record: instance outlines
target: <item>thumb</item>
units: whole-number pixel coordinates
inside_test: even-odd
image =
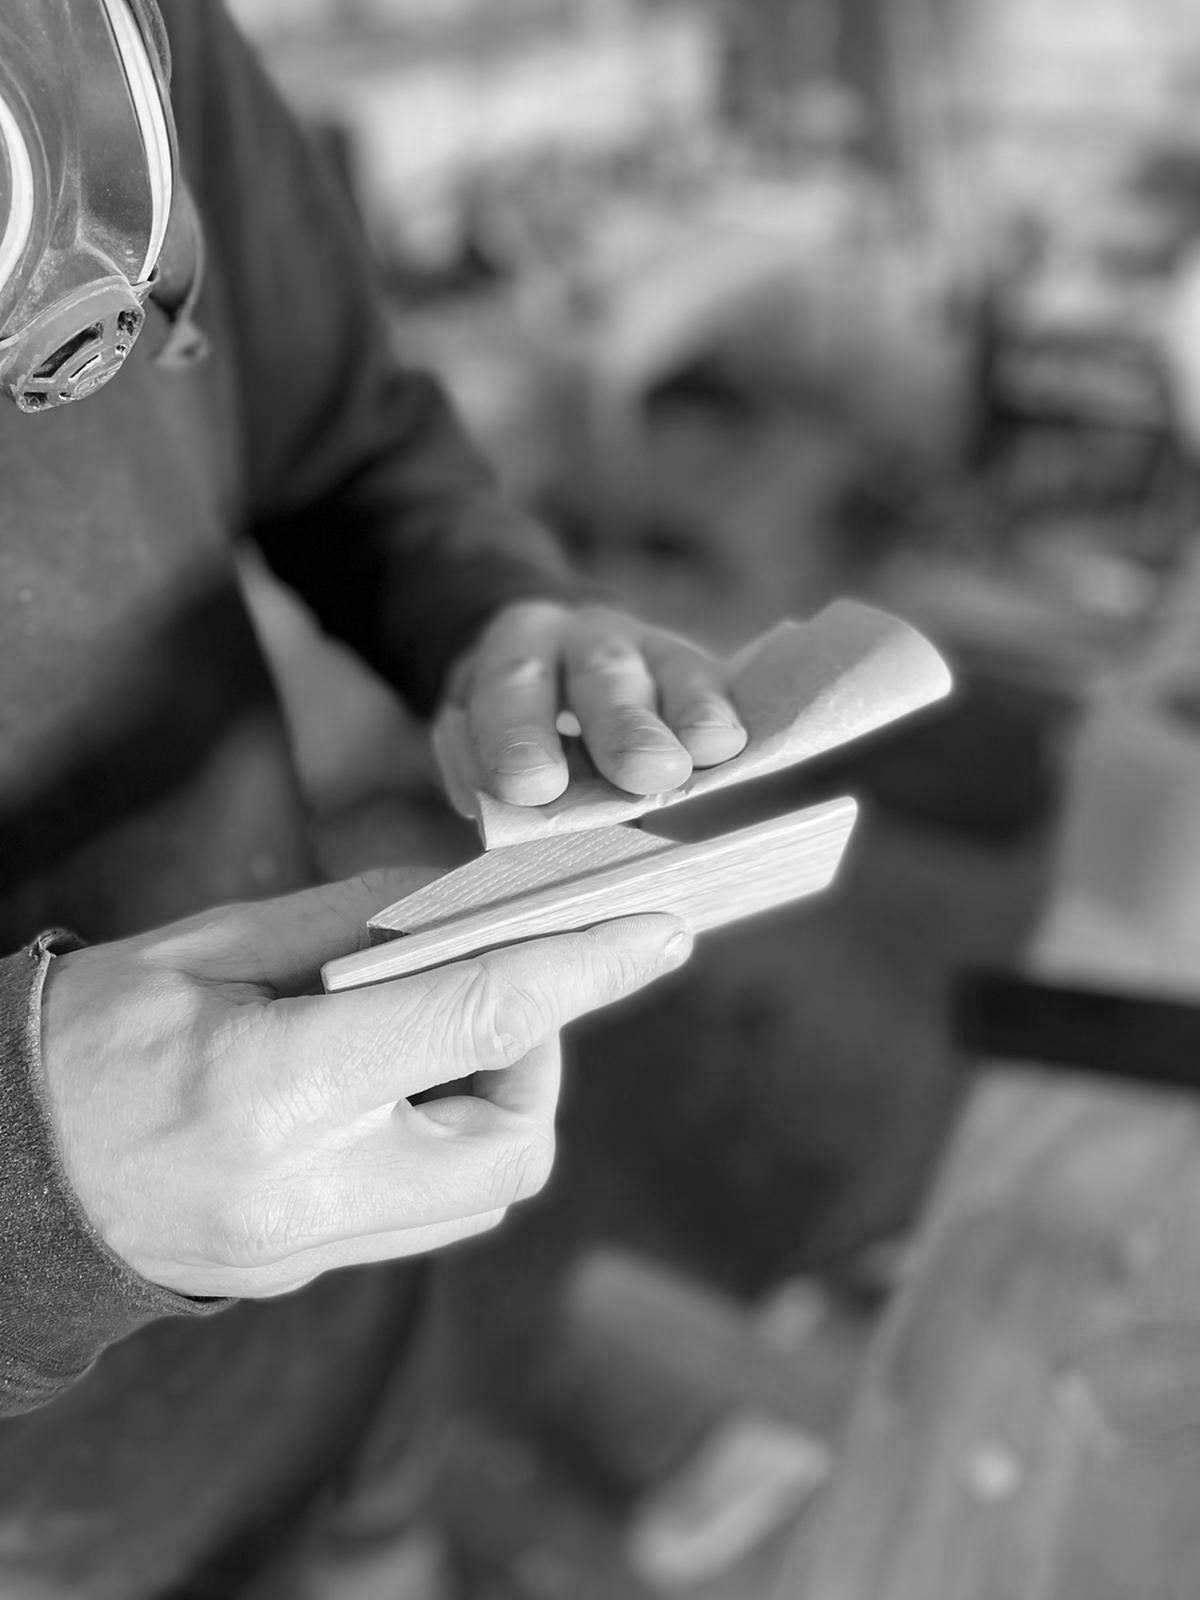
[[[442,869],[431,867],[376,869],[347,880],[326,884],[282,897],[218,907],[150,935],[154,961],[207,982],[244,983],[267,986],[277,994],[297,994],[318,986],[320,967],[330,959],[362,949],[368,944],[367,923],[377,912],[441,876]]]

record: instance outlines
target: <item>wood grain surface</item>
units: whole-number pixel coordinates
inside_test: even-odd
[[[482,855],[383,910],[371,920],[370,929],[391,938],[398,933],[412,934],[456,920],[466,914],[484,911],[556,883],[565,888],[600,869],[651,855],[672,847],[672,841],[643,831],[634,825],[623,825],[590,833],[529,842]]]
[[[827,886],[835,872],[856,817],[855,802],[843,798],[700,842],[674,845],[613,863],[569,880],[505,896],[508,850],[487,854],[461,871],[471,875],[472,890],[484,895],[483,907],[325,965],[322,974],[327,991],[336,991],[414,973],[521,940],[580,929],[627,915],[660,912],[674,914],[696,933],[777,907]],[[496,878],[491,887],[480,881],[489,868]],[[443,880],[452,898],[456,873]]]

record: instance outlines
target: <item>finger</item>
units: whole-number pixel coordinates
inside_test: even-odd
[[[683,642],[665,636],[648,641],[643,647],[657,684],[661,716],[685,748],[696,768],[718,765],[739,753],[746,745],[748,734],[735,708],[723,689],[719,665],[702,652]]]
[[[448,705],[439,712],[431,728],[431,742],[444,789],[451,804],[464,818],[473,819],[477,811],[476,793],[480,782],[474,742],[465,709],[458,705]]]
[[[465,706],[474,679],[476,666],[476,655],[474,650],[470,650],[456,657],[448,672],[442,698],[444,705],[461,708]]]
[[[634,640],[611,620],[581,617],[565,642],[566,700],[578,718],[587,749],[598,770],[614,784],[629,792],[641,794],[664,792],[681,786],[692,773],[690,754],[657,714],[658,695],[653,673]]]
[[[158,931],[147,940],[147,951],[157,964],[186,972],[203,981],[267,986],[276,994],[297,994],[318,985],[320,967],[328,960],[366,947],[368,920],[382,909],[440,876],[440,868],[426,867],[373,870],[357,877],[273,899],[219,907]]]
[[[483,784],[500,799],[520,805],[545,804],[561,795],[569,777],[556,722],[559,698],[559,660],[562,608],[545,604],[508,607],[485,634],[478,649],[467,705],[468,721]]]
[[[661,915],[619,919],[586,931],[531,941],[433,971],[358,990],[279,1002],[266,1008],[262,1034],[255,1040],[254,1095],[262,1106],[261,1120],[286,1127],[333,1122],[343,1124],[371,1110],[474,1073],[511,1067],[575,1018],[632,993],[688,958],[692,938],[676,919]],[[243,1057],[223,1069],[244,1075]]]
[[[476,1074],[472,1085],[474,1093],[495,1105],[525,1116],[552,1122],[557,1108],[562,1076],[562,1055],[560,1038],[554,1037],[537,1046],[518,1062],[504,1070]]]
[[[553,1125],[561,1085],[562,1067],[561,1041],[557,1035],[534,1049],[512,1066],[492,1071],[481,1071],[455,1085],[452,1092],[444,1092],[421,1098],[409,1109],[425,1116],[440,1127],[459,1132],[473,1129],[488,1106],[498,1107],[549,1127]]]

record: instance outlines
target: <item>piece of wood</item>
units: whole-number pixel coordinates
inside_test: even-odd
[[[488,852],[379,912],[368,925],[372,934],[388,939],[400,934],[410,935],[457,920],[467,914],[499,908],[521,896],[557,884],[565,891],[598,870],[672,849],[673,841],[630,824],[597,831],[512,846],[498,852]]]
[[[507,887],[507,850],[488,854],[460,870],[483,905],[362,952],[327,963],[322,972],[326,989],[332,992],[414,973],[522,940],[580,929],[627,915],[658,912],[674,914],[696,933],[771,909],[826,887],[833,877],[852,828],[857,808],[852,800],[840,799],[713,838],[634,854],[575,877],[528,888],[510,894]],[[443,880],[448,900],[459,901],[452,874]],[[404,924],[403,903],[387,913],[390,922]],[[430,903],[423,890],[421,903],[427,913]]]
[[[782,622],[729,664],[726,687],[750,735],[744,752],[720,766],[696,771],[684,786],[665,794],[633,797],[598,775],[575,740],[569,787],[559,799],[542,807],[511,806],[486,793],[479,784],[464,711],[445,712],[435,731],[435,746],[450,797],[464,814],[476,818],[486,849],[631,821],[651,811],[777,772],[869,733],[944,696],[952,684],[947,666],[932,645],[906,623],[874,608],[845,600],[832,603],[810,622]]]

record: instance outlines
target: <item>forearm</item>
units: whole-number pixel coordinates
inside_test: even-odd
[[[45,1109],[40,1047],[42,991],[53,956],[33,947],[0,961],[0,1417],[29,1411],[54,1398],[87,1370],[104,1348],[149,1321],[167,1315],[200,1314],[220,1308],[223,1302],[196,1302],[159,1289],[134,1275],[95,1235],[79,1207],[63,1173]]]

